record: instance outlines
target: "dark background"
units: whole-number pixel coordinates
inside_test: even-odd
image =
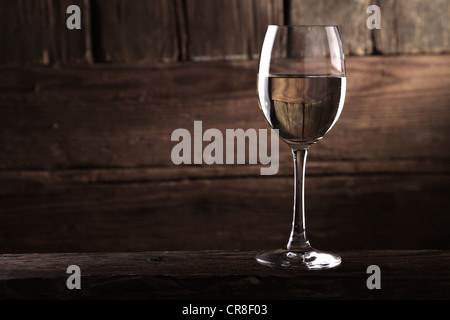
[[[450,59],[449,0],[418,1],[349,0],[345,1],[305,0],[220,0],[216,1],[194,0],[88,0],[82,1],[0,0],[0,253],[232,249],[255,250],[276,248],[285,244],[290,230],[293,190],[292,165],[288,147],[280,143],[280,171],[274,176],[259,176],[260,165],[203,165],[175,166],[171,160],[171,133],[178,128],[186,128],[193,133],[193,121],[202,120],[204,129],[266,128],[256,97],[257,60],[267,24],[337,24],[341,28],[347,59],[347,97],[341,117],[331,132],[310,150],[307,167],[306,194],[307,225],[310,241],[318,248],[339,250],[368,249],[450,249],[449,152],[450,122]],[[82,30],[68,30],[66,8],[72,4],[80,5],[82,15]],[[381,7],[381,30],[368,30],[366,7],[375,3]]]

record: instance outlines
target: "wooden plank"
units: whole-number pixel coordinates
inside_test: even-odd
[[[449,21],[450,5],[448,1],[444,0],[421,1],[391,0],[369,1],[361,0],[342,0],[333,2],[312,0],[296,0],[290,2],[290,24],[334,24],[339,25],[343,38],[345,53],[349,55],[392,54],[445,53],[450,51],[450,36]],[[367,7],[373,4],[379,5],[381,13],[381,29],[368,30],[365,24],[370,15],[366,12]]]
[[[91,48],[90,27],[90,14],[89,0],[62,0],[56,1],[34,0],[20,0],[18,1],[1,1],[0,20],[6,26],[0,29],[0,43],[2,43],[2,49],[0,53],[0,63],[24,64],[44,64],[89,63],[93,61]],[[81,29],[69,30],[66,25],[66,21],[69,16],[66,12],[68,5],[78,5],[81,10]]]
[[[290,230],[293,195],[293,176],[252,176],[190,177],[183,174],[162,181],[148,173],[139,178],[139,169],[132,172],[75,172],[44,172],[1,175],[0,210],[0,251],[5,252],[65,252],[166,250],[251,249],[276,248],[285,244]],[[307,228],[312,245],[334,249],[385,249],[450,248],[448,237],[450,201],[448,197],[449,184],[448,173],[424,174],[407,173],[395,174],[374,174],[350,175],[313,175],[306,178]]]
[[[258,265],[253,258],[258,251],[176,251],[172,252],[150,251],[136,253],[114,252],[109,253],[41,254],[0,255],[2,270],[0,281],[0,295],[2,299],[134,299],[171,300],[183,299],[185,305],[189,305],[189,299],[208,299],[210,304],[225,299],[243,299],[260,300],[270,304],[270,300],[286,299],[290,301],[296,300],[295,304],[298,309],[298,300],[310,299],[448,299],[450,295],[450,255],[449,251],[427,250],[387,251],[348,251],[340,252],[344,263],[338,268],[324,271],[284,270],[270,268]],[[81,290],[67,290],[66,281],[69,276],[66,272],[67,267],[74,264],[81,268]],[[381,290],[368,290],[366,283],[369,276],[366,271],[369,265],[378,265],[381,271]],[[165,309],[165,314],[181,315],[182,305]],[[269,308],[270,314],[274,313],[274,308]]]
[[[238,0],[206,2],[197,0],[184,1],[142,0],[125,1],[83,0],[34,1],[30,0],[9,1],[3,0],[1,4],[0,18],[7,27],[0,30],[0,41],[5,44],[0,56],[0,63],[55,64],[103,62],[126,63],[148,63],[193,60],[241,60],[254,59],[258,57],[267,24],[336,24],[340,26],[347,55],[393,54],[412,53],[448,53],[450,49],[448,21],[450,6],[447,0],[419,1],[407,1],[379,0],[383,28],[379,30],[370,30],[366,27],[367,7],[373,3],[367,0],[315,1],[310,0],[294,1],[273,0],[269,1]],[[82,30],[70,30],[66,29],[67,7],[72,4],[79,5],[82,13]]]
[[[156,0],[149,1],[141,0],[124,1],[120,0],[95,0],[92,5],[93,19],[94,46],[96,61],[101,62],[126,63],[140,63],[169,62],[178,61],[180,53],[179,36],[177,32],[177,13],[174,1]]]
[[[226,60],[241,60],[252,59],[259,56],[259,53],[265,33],[268,24],[283,24],[283,4],[282,0],[259,1],[245,0],[226,0],[212,1],[190,0],[186,2],[187,28],[189,35],[189,58],[195,61]]]
[[[425,1],[415,0],[411,1],[399,0],[380,0],[379,5],[381,10],[382,20],[382,29],[374,31],[374,39],[377,51],[382,54],[427,53],[441,53],[450,51],[450,30],[449,26],[450,4],[447,0],[437,0]]]
[[[290,9],[289,18],[290,24],[312,25],[316,24],[325,25],[338,25],[343,39],[344,49],[346,55],[369,55],[373,52],[371,36],[371,31],[366,26],[366,20],[370,16],[366,14],[367,7],[373,2],[366,0],[341,0],[337,1],[315,0],[292,0],[290,3]]]
[[[256,103],[255,90],[255,62],[229,62],[200,64],[162,65],[150,67],[29,68],[1,67],[0,78],[2,116],[0,120],[0,213],[0,241],[3,252],[54,251],[122,250],[217,248],[250,248],[277,246],[286,241],[292,203],[292,167],[288,147],[281,145],[279,175],[266,177],[259,176],[259,166],[240,165],[176,166],[171,162],[171,132],[177,128],[192,128],[193,120],[204,119],[204,128],[266,128]],[[348,96],[341,119],[323,141],[313,147],[308,158],[307,207],[313,243],[327,247],[331,243],[341,248],[388,247],[405,248],[448,247],[448,166],[449,108],[449,56],[415,56],[411,57],[353,57],[348,59]],[[197,235],[189,239],[173,236],[175,230],[180,234]],[[261,226],[256,228],[250,234],[247,226]]]
[[[185,128],[193,134],[194,120],[203,121],[203,130],[216,127],[225,135],[225,129],[265,129],[267,126],[258,107],[255,89],[256,61],[238,62],[192,63],[144,67],[122,67],[100,66],[81,68],[37,68],[1,67],[0,84],[2,115],[0,122],[0,168],[6,170],[84,168],[124,168],[160,166],[172,168],[171,151],[177,142],[170,141],[174,129]],[[444,147],[448,143],[450,114],[449,101],[450,71],[449,55],[440,56],[375,57],[351,57],[347,59],[347,96],[342,114],[336,125],[321,142],[311,148],[310,161],[350,160],[375,161],[402,159],[432,159],[443,164],[450,158],[449,149]],[[280,144],[280,159],[290,159],[289,148]]]
[[[128,168],[97,168],[50,170],[4,170],[0,172],[0,181],[9,181],[9,185],[0,185],[0,195],[10,195],[23,189],[28,183],[46,185],[62,182],[70,184],[88,183],[141,183],[188,180],[204,179],[243,178],[255,178],[260,176],[260,165],[214,165],[204,166],[192,165],[188,166]],[[391,160],[387,162],[382,160],[364,161],[349,161],[345,160],[337,161],[316,161],[312,159],[307,162],[306,175],[317,177],[346,175],[350,176],[383,174],[390,175],[411,174],[428,175],[450,174],[450,168],[446,161],[438,162],[431,159],[403,160]],[[293,167],[290,159],[282,159],[276,176],[285,177],[293,175]],[[13,187],[17,185],[17,190]]]

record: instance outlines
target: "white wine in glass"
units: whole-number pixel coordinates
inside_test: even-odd
[[[269,126],[273,129],[277,129],[280,139],[289,145],[292,151],[294,166],[294,198],[293,219],[291,233],[286,247],[260,254],[256,258],[258,262],[264,265],[286,267],[298,267],[308,269],[325,269],[338,266],[342,259],[336,254],[320,251],[312,247],[306,235],[304,196],[305,166],[309,148],[320,140],[333,126],[339,117],[343,107],[346,91],[345,60],[341,36],[337,26],[281,26],[269,25],[267,30],[260,56],[257,85],[259,105]]]

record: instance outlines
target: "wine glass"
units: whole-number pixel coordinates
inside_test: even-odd
[[[295,267],[307,269],[325,269],[338,266],[341,262],[341,256],[317,250],[312,247],[306,236],[304,196],[305,167],[308,150],[326,134],[336,122],[342,110],[345,98],[346,86],[345,61],[341,36],[337,26],[306,25],[302,26],[286,26],[268,25],[260,56],[257,85],[259,105],[269,126],[277,132],[281,140],[287,143],[292,151],[294,166],[294,195],[293,218],[291,233],[286,247],[257,255],[255,260],[264,265],[286,267]]]

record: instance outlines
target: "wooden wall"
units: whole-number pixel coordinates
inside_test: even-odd
[[[194,120],[203,120],[203,129],[267,128],[256,101],[257,58],[267,24],[338,24],[342,31],[347,59],[348,91],[343,113],[333,130],[318,144],[311,148],[307,168],[306,196],[307,222],[311,242],[318,247],[334,249],[385,249],[450,248],[449,151],[450,125],[450,31],[448,26],[450,3],[446,0],[418,1],[356,0],[352,1],[298,0],[220,0],[216,1],[188,0],[58,0],[0,0],[0,211],[0,252],[51,252],[228,249],[262,249],[279,247],[287,241],[292,209],[292,165],[288,147],[280,143],[280,170],[276,176],[260,176],[260,165],[174,165],[171,160],[171,133],[178,128],[186,128],[192,132]],[[79,4],[82,14],[82,30],[68,30],[65,25],[68,14],[64,13],[69,4]],[[381,7],[382,30],[368,30],[366,9],[372,3]]]
[[[224,60],[248,60],[257,59],[267,24],[338,24],[341,30],[347,55],[449,53],[450,33],[448,26],[449,5],[447,0],[340,0],[336,1],[316,0],[217,0],[213,1],[197,0],[33,0],[1,0],[0,20],[4,26],[0,32],[0,39],[3,49],[0,53],[0,62],[13,64],[34,63],[46,65],[64,64],[121,63],[145,63]],[[82,13],[82,30],[68,30],[66,26],[66,8],[71,4],[79,5]],[[371,3],[380,6],[382,26],[380,30],[365,28],[367,19],[370,15],[365,11]]]

